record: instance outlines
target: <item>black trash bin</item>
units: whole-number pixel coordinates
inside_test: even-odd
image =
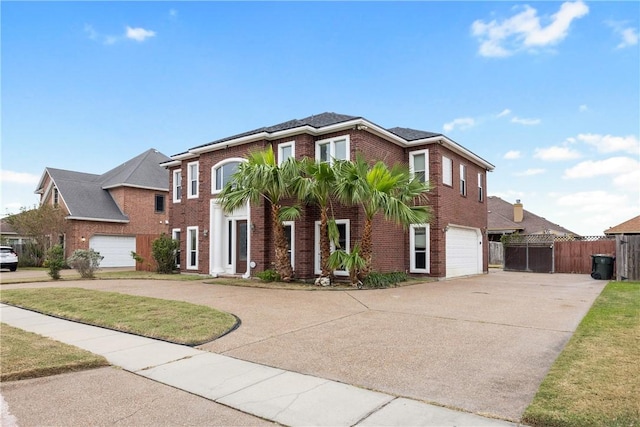
[[[615,257],[609,255],[603,254],[594,254],[596,255],[591,255],[592,259],[592,268],[591,277],[598,280],[611,280],[613,276],[613,266]]]

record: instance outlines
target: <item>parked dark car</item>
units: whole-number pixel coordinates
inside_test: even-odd
[[[11,271],[16,271],[18,266],[18,257],[13,248],[9,246],[0,246],[0,269],[8,269]]]

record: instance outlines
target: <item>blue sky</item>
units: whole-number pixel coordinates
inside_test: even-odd
[[[512,203],[521,198],[524,208],[580,234],[595,235],[640,213],[640,61],[639,54],[640,2],[630,2],[171,2],[1,2],[2,119],[1,213],[17,212],[20,206],[32,206],[39,200],[33,193],[45,166],[100,174],[152,147],[170,156],[210,141],[260,127],[327,111],[364,117],[383,127],[401,126],[442,133],[497,166],[488,178],[488,192]]]

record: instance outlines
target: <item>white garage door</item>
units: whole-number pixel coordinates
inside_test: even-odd
[[[446,278],[478,274],[481,274],[483,269],[483,258],[481,231],[478,229],[449,226],[446,236]]]
[[[90,247],[101,254],[105,258],[100,262],[100,267],[135,267],[135,260],[131,257],[131,252],[136,250],[136,238],[127,236],[106,236],[98,235],[90,238]]]

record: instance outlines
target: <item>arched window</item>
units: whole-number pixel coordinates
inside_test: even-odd
[[[238,166],[243,159],[229,159],[219,163],[212,168],[212,193],[219,193],[230,180],[232,176],[237,170]]]

